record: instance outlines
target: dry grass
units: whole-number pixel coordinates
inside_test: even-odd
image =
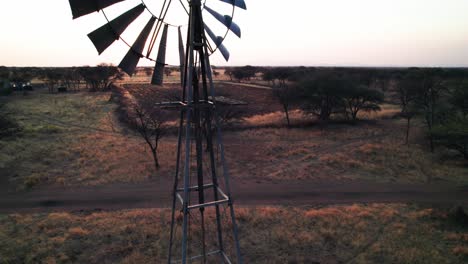
[[[64,174],[70,173],[69,169],[74,162],[76,154],[72,149],[73,144],[77,143],[83,134],[100,129],[95,125],[115,107],[108,102],[109,95],[100,93],[92,94],[44,94],[36,92],[26,97],[9,97],[6,106],[8,114],[20,124],[23,130],[17,137],[0,140],[0,172],[5,175],[9,175],[11,182],[20,187],[31,187],[42,182],[49,182],[53,183],[62,179]]]
[[[450,224],[445,210],[421,208],[413,205],[388,205],[372,204],[305,208],[275,207],[238,208],[237,217],[240,228],[242,250],[246,263],[429,263],[466,263],[468,243],[466,239],[467,229]],[[58,213],[32,215],[10,215],[0,216],[0,256],[3,263],[163,263],[166,257],[169,226],[169,212],[165,210],[134,210],[114,212]]]
[[[34,93],[27,97],[11,97],[7,104],[7,109],[23,128],[23,132],[18,137],[0,140],[0,171],[4,176],[8,174],[12,185],[19,189],[32,187],[43,184],[68,186],[81,185],[95,185],[113,182],[134,182],[147,180],[158,175],[172,175],[175,152],[175,140],[171,138],[161,143],[160,152],[166,154],[161,156],[161,163],[166,164],[160,171],[155,172],[150,152],[145,143],[135,134],[128,131],[121,126],[114,114],[116,104],[109,101],[110,93],[51,94]]]
[[[226,151],[231,174],[237,181],[272,181],[305,180],[327,181],[334,180],[367,180],[385,182],[419,183],[431,181],[446,181],[464,184],[468,183],[468,167],[457,159],[443,159],[428,152],[424,145],[413,144],[409,147],[403,145],[404,123],[397,120],[382,120],[355,125],[343,124],[320,125],[291,129],[274,127],[284,123],[284,114],[274,106],[263,110],[255,107],[249,110],[256,114],[244,117],[244,125],[254,128],[225,132]],[[22,136],[12,139],[0,141],[0,173],[10,176],[11,182],[23,188],[45,183],[68,186],[81,185],[96,185],[114,182],[139,182],[154,178],[170,179],[174,170],[176,135],[169,135],[160,142],[160,157],[161,169],[156,172],[154,168],[149,150],[140,138],[122,127],[114,115],[115,103],[108,102],[110,94],[67,94],[63,95],[33,94],[27,97],[15,97],[7,105],[11,113],[25,128]],[[171,86],[166,88],[130,89],[135,97],[157,96],[162,98],[172,92]],[[302,122],[304,115],[299,111],[291,111],[292,123]],[[248,101],[260,96],[266,91],[256,90],[244,98]],[[237,88],[230,91],[235,94],[242,94],[246,88]],[[270,104],[268,97],[260,106]],[[387,110],[392,113],[393,108],[388,105]],[[414,130],[414,135],[421,132]]]
[[[461,160],[453,159],[442,160],[439,156],[431,154],[423,145],[413,144],[409,147],[404,145],[403,130],[399,122],[392,120],[383,120],[376,124],[363,124],[358,126],[340,125],[334,125],[322,128],[318,127],[289,129],[284,128],[256,129],[226,133],[226,146],[232,175],[240,180],[248,178],[260,181],[303,180],[315,180],[319,181],[336,180],[368,180],[382,182],[421,183],[431,181],[445,181],[466,184],[467,180],[468,168]]]

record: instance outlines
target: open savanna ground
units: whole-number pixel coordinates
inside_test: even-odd
[[[237,119],[228,124],[224,133],[229,168],[234,179],[242,183],[257,182],[277,182],[294,180],[333,181],[367,180],[375,182],[420,183],[443,181],[447,183],[467,184],[468,167],[462,160],[447,153],[432,154],[428,151],[426,142],[420,139],[422,131],[416,123],[410,146],[404,146],[404,122],[397,119],[388,119],[399,110],[394,105],[386,105],[381,113],[362,116],[365,120],[353,125],[345,123],[319,124],[298,110],[291,111],[292,129],[285,127],[284,114],[269,90],[224,84],[219,87],[219,94],[247,103],[237,115]],[[27,96],[15,96],[2,99],[6,105],[1,111],[18,122],[23,131],[13,137],[5,138],[0,141],[0,165],[2,186],[10,185],[17,189],[29,188],[40,185],[71,186],[129,182],[159,181],[170,182],[173,176],[176,144],[176,133],[170,133],[162,139],[159,147],[160,169],[155,171],[150,152],[144,141],[133,131],[120,122],[115,112],[118,106],[116,100],[111,100],[111,93],[92,93],[48,94],[38,90]],[[160,88],[149,86],[128,86],[129,95],[137,100],[153,95],[155,101],[165,101],[174,97],[177,91],[175,86]]]
[[[154,173],[153,168],[144,144],[135,134],[119,125],[114,112],[117,105],[110,101],[111,93],[48,94],[38,91],[25,97],[21,96],[9,97],[3,110],[9,117],[17,122],[21,128],[21,132],[13,137],[3,138],[0,142],[0,171],[3,188],[9,186],[15,189],[31,188],[40,185],[74,186],[79,185],[94,185],[112,182],[130,182],[136,180],[148,179]],[[160,149],[169,155],[169,151],[174,149],[175,145],[169,142],[166,152],[164,143]],[[162,158],[162,162],[170,164],[169,160]]]
[[[240,229],[240,240],[245,263],[438,263],[465,263],[468,259],[468,232],[447,209],[422,207],[414,205],[392,204],[387,205],[371,204],[323,207],[250,207],[237,209],[237,217]],[[22,214],[0,215],[0,254],[2,263],[164,263],[167,255],[170,218],[170,211],[162,209],[134,210],[107,212],[103,211],[67,213],[57,213],[26,215]],[[209,210],[208,219],[213,216]]]
[[[351,182],[385,184],[399,183],[406,184],[442,183],[454,186],[467,185],[468,168],[462,160],[448,152],[429,153],[420,124],[415,122],[410,146],[404,145],[404,121],[390,118],[400,110],[392,104],[383,105],[384,112],[361,115],[362,121],[352,124],[345,122],[320,123],[298,109],[291,112],[292,128],[286,128],[283,111],[270,90],[224,83],[218,90],[221,95],[247,103],[225,127],[224,136],[228,163],[236,188],[271,186],[281,190],[282,183],[304,184],[294,195],[307,193],[312,182],[345,185]],[[44,204],[79,200],[83,194],[95,197],[93,186],[111,186],[110,191],[120,192],[131,184],[161,186],[148,191],[154,192],[172,184],[177,139],[173,129],[160,141],[159,156],[161,168],[156,171],[148,147],[138,134],[121,121],[122,109],[126,107],[115,93],[77,93],[51,94],[38,90],[23,96],[17,95],[0,99],[5,105],[0,109],[20,126],[20,133],[0,140],[0,177],[2,192],[17,192],[17,198],[25,197],[37,190],[45,190],[45,195],[64,188],[67,192],[66,201],[44,200]],[[405,204],[369,204],[314,206],[277,206],[267,207],[263,204],[294,204],[277,202],[279,197],[264,202],[236,208],[242,250],[246,263],[463,263],[468,260],[468,237],[465,214],[459,217],[444,206]],[[112,201],[118,211],[92,210],[94,205],[84,205],[83,210],[32,214],[25,207],[21,214],[0,214],[0,263],[163,263],[167,255],[170,213],[167,209],[131,209],[121,200]],[[177,85],[162,87],[128,85],[124,96],[136,101],[150,98],[156,102],[176,99]],[[136,192],[121,197],[140,199]],[[3,210],[8,198],[0,201]],[[214,217],[209,210],[208,220]]]

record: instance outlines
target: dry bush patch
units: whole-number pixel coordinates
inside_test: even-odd
[[[77,153],[72,150],[72,146],[85,134],[98,129],[96,125],[103,116],[115,107],[108,102],[109,95],[100,93],[92,94],[47,94],[35,93],[25,97],[9,97],[6,106],[10,115],[20,124],[24,131],[16,137],[0,140],[0,172],[5,175],[9,175],[10,181],[21,188],[29,187],[46,182],[53,183],[62,181],[67,174],[73,173],[70,169],[75,161]]]
[[[382,120],[355,125],[343,124],[318,125],[291,129],[279,126],[284,118],[279,105],[266,96],[260,105],[250,105],[242,124],[244,128],[224,132],[227,158],[231,174],[237,181],[277,181],[300,180],[322,181],[345,180],[367,180],[385,182],[419,183],[431,181],[446,181],[458,183],[467,183],[468,167],[451,159],[442,160],[428,152],[423,145],[413,144],[408,147],[403,145],[404,122],[393,120]],[[108,101],[110,93],[57,95],[36,94],[26,97],[15,97],[6,105],[25,129],[22,136],[9,140],[0,141],[0,172],[9,176],[17,186],[30,187],[43,183],[69,186],[82,185],[96,185],[114,182],[137,182],[161,178],[169,181],[173,175],[176,152],[176,134],[169,135],[161,141],[160,156],[161,169],[155,173],[149,150],[141,139],[122,125],[114,114],[117,105]],[[161,87],[129,85],[130,94],[136,98],[150,98],[156,102],[170,100],[177,91],[177,84]],[[271,91],[251,88],[247,94],[244,87],[221,86],[220,90],[231,94],[237,99],[254,102]],[[291,111],[292,122],[300,122],[304,117],[301,111]],[[178,117],[175,111],[174,120]]]
[[[465,238],[468,234],[466,229],[450,225],[446,216],[446,211],[439,209],[427,209],[412,205],[393,205],[372,204],[362,205],[293,208],[289,207],[261,207],[237,208],[237,218],[240,226],[241,244],[246,263],[405,263],[465,263],[468,242]],[[33,215],[8,215],[0,216],[0,255],[5,263],[30,263],[47,262],[66,263],[70,262],[85,263],[163,263],[166,258],[169,228],[169,211],[156,209],[109,212],[67,213],[57,213]]]

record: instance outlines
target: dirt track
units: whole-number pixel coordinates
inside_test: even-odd
[[[360,181],[329,183],[303,182],[273,183],[251,183],[234,186],[233,191],[236,204],[242,206],[281,205],[307,205],[330,204],[357,203],[409,203],[450,204],[459,203],[468,204],[468,188],[441,184],[425,185],[379,184]],[[171,201],[170,186],[166,184],[161,185],[155,182],[134,184],[118,184],[96,187],[86,187],[69,189],[59,188],[44,188],[26,192],[3,194],[0,198],[0,213],[24,213],[58,211],[63,210],[68,211],[91,210],[111,210],[141,208],[165,208],[170,207]]]

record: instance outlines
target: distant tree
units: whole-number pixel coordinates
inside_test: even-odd
[[[63,72],[53,68],[47,68],[42,71],[40,79],[41,78],[44,82],[47,85],[49,93],[54,93],[57,87],[63,79]]]
[[[344,109],[344,105],[342,95],[348,84],[339,76],[332,74],[321,74],[312,78],[308,78],[297,83],[296,88],[298,92],[298,95],[301,99],[300,106],[303,110],[316,116],[323,121],[328,121],[333,113],[342,113]]]
[[[13,136],[20,132],[21,131],[21,127],[19,125],[15,120],[10,117],[11,116],[7,111],[5,105],[5,103],[0,102],[0,139]]]
[[[153,73],[153,68],[149,67],[145,67],[144,70],[146,76],[151,76]]]
[[[9,68],[5,66],[0,66],[0,79],[9,79],[11,73]]]
[[[239,82],[245,79],[249,80],[254,77],[256,76],[257,69],[255,67],[251,66],[246,66],[242,67],[238,67],[233,69],[232,73],[235,79],[237,79]]]
[[[135,118],[130,122],[131,126],[136,130],[145,142],[150,149],[152,154],[154,164],[156,171],[160,168],[160,165],[158,155],[158,151],[160,140],[166,135],[167,131],[167,122],[166,118],[167,116],[162,109],[154,107],[152,101],[143,99],[142,98],[143,102],[134,103],[133,110],[135,114]]]
[[[122,71],[116,67],[111,65],[105,64],[101,64],[96,67],[81,67],[79,70],[80,74],[90,90],[91,91],[108,90],[112,84],[116,81],[123,79],[124,75]]]
[[[165,67],[164,70],[164,74],[167,76],[165,77],[170,77],[173,71],[173,69],[168,67]]]
[[[275,77],[273,69],[264,69],[263,71],[262,78],[263,80],[268,82],[269,85],[274,86],[276,85],[275,81],[276,79],[276,75]]]
[[[285,67],[280,67],[278,68],[274,68],[273,70],[273,74],[274,78],[278,80],[280,86],[284,86],[286,85],[286,81],[290,79],[293,75],[294,77],[294,69]],[[303,78],[298,78],[301,79],[305,79]]]
[[[213,74],[215,78],[218,78],[220,74],[218,71],[214,70],[213,69]]]
[[[290,127],[290,125],[289,110],[291,105],[297,98],[297,93],[294,88],[286,85],[281,85],[272,89],[273,93],[273,95],[278,99],[282,106],[284,111],[287,123],[287,126]]]
[[[350,84],[347,88],[343,90],[343,98],[345,105],[345,110],[346,116],[350,116],[353,121],[357,121],[357,116],[360,111],[368,112],[377,111],[381,111],[380,105],[384,100],[384,95],[380,91],[373,89],[361,84]]]
[[[468,160],[468,121],[466,118],[456,117],[449,121],[435,126],[433,128],[431,131],[431,135],[435,143],[442,145],[446,147],[457,151],[463,155],[464,159]]]
[[[432,130],[439,122],[438,118],[441,112],[441,100],[448,88],[444,85],[442,73],[443,75],[442,69],[415,69],[416,73],[414,73],[419,75],[420,85],[420,89],[418,93],[417,101],[418,107],[422,110],[424,117],[425,123],[428,130],[430,147],[431,152],[434,152],[435,148]]]
[[[233,69],[231,68],[225,68],[224,75],[228,76],[230,79],[230,81],[233,81],[233,77],[234,77],[233,73]]]
[[[405,145],[409,145],[409,140],[411,125],[411,121],[416,115],[420,111],[417,103],[420,90],[421,80],[418,76],[408,71],[403,77],[399,77],[399,80],[395,88],[397,99],[401,107],[401,111],[400,116],[404,118],[406,121]]]
[[[10,72],[9,68],[4,66],[0,66],[0,96],[5,95],[9,95],[14,92],[10,86],[9,79],[10,81]]]
[[[452,106],[454,111],[456,111],[460,113],[463,117],[468,119],[468,83],[467,81],[463,81],[458,85],[451,90],[451,95],[449,99],[449,102]]]

